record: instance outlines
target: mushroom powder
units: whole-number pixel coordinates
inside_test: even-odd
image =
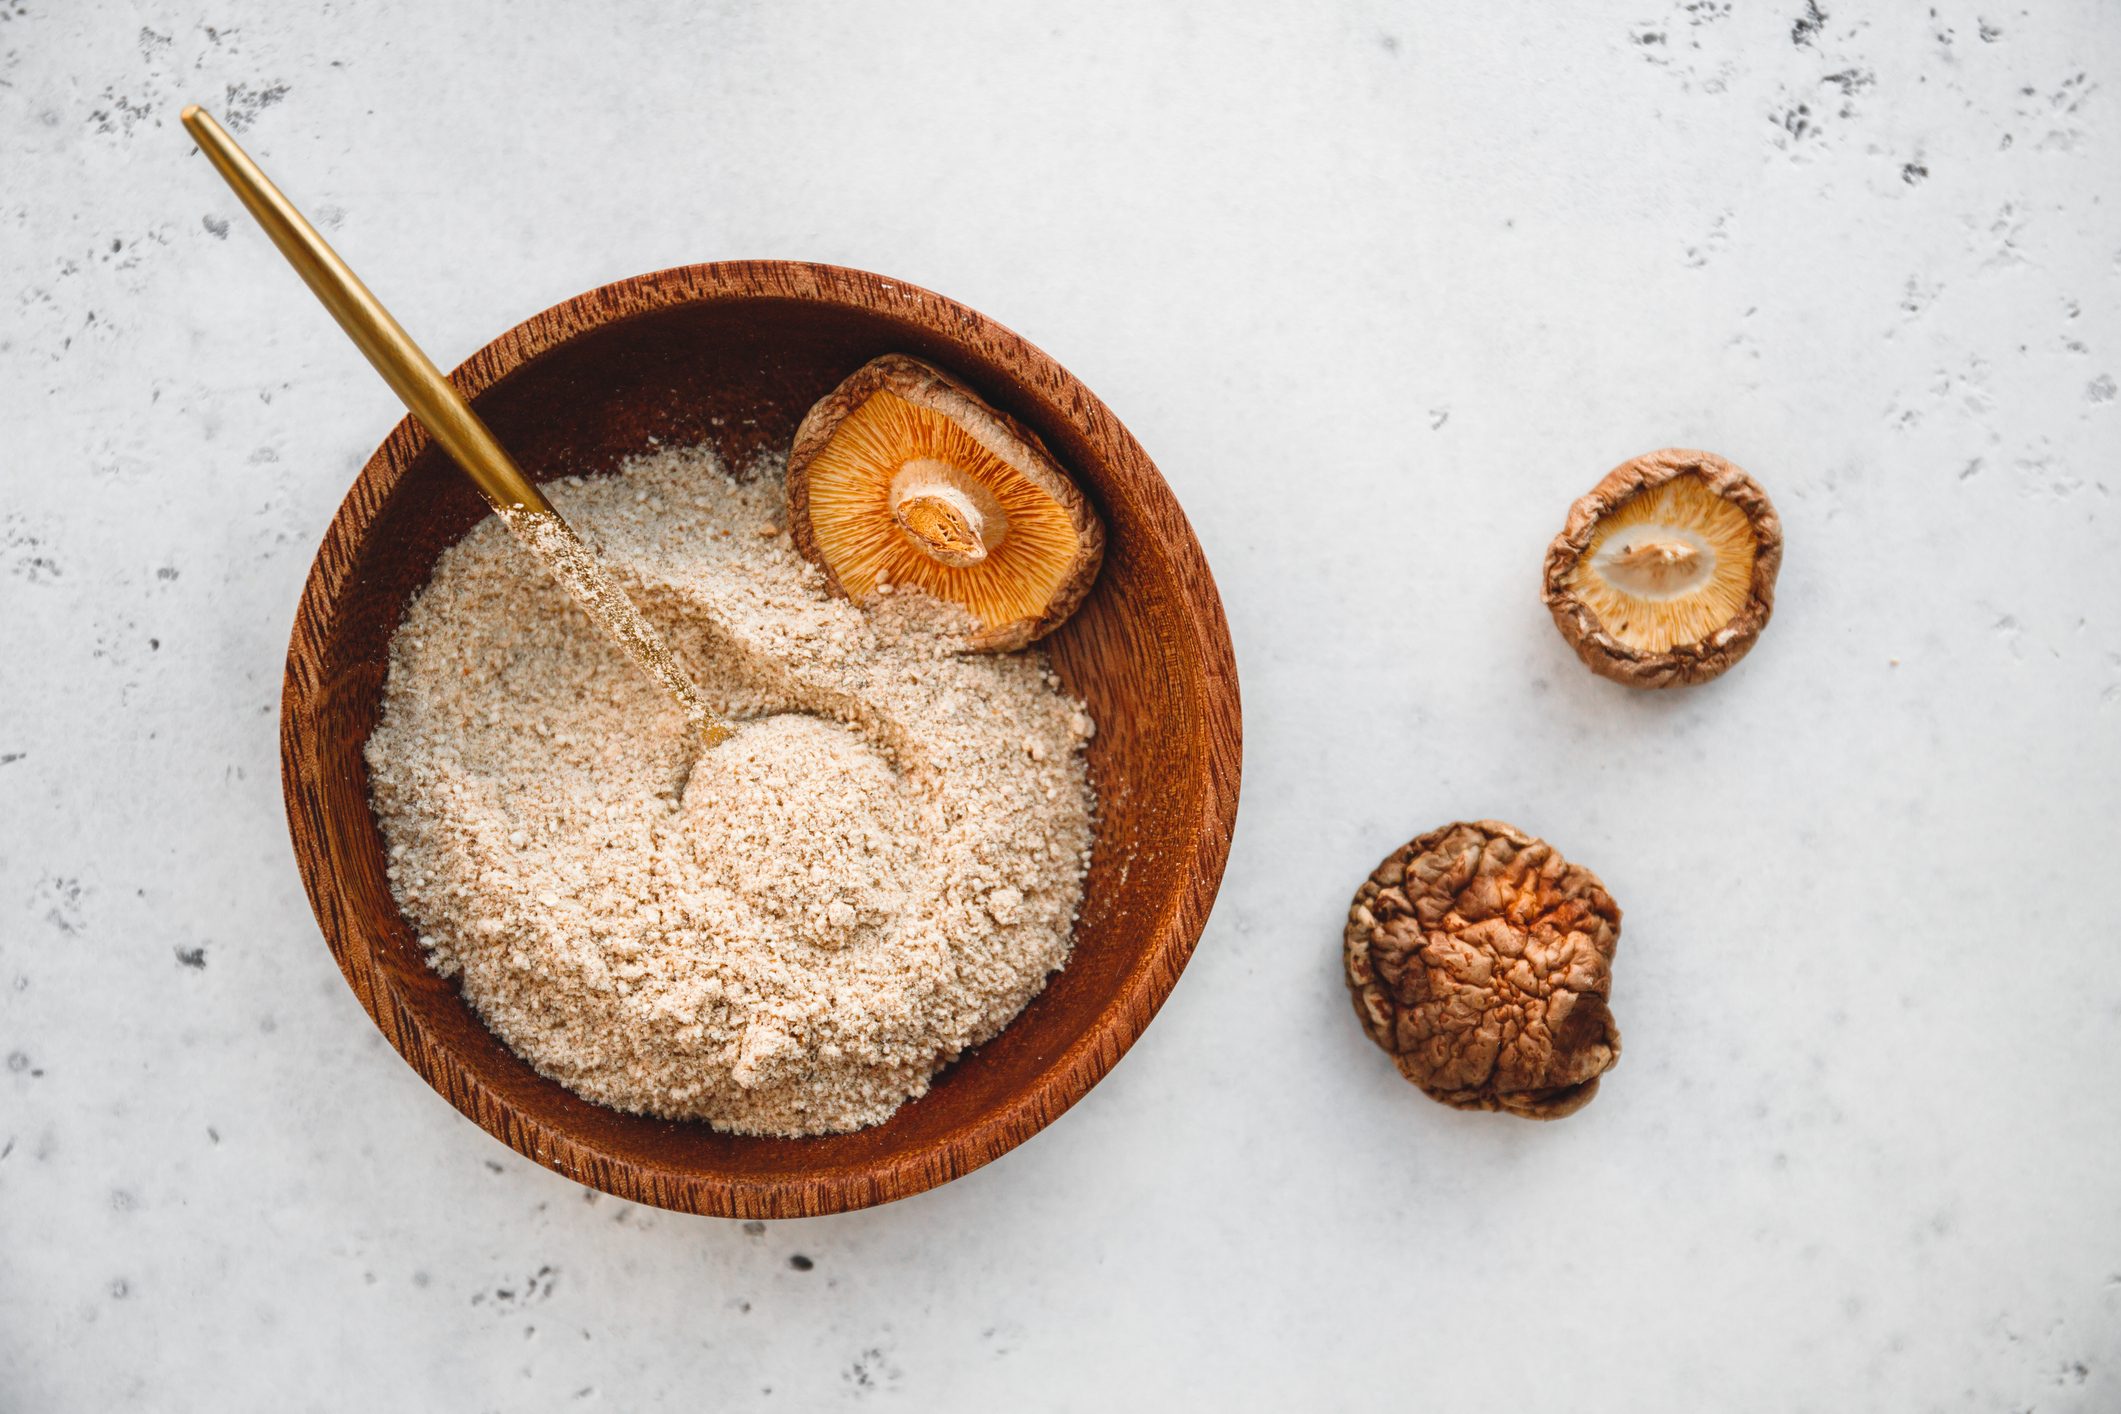
[[[517,1055],[580,1095],[616,1108],[749,1133],[793,1136],[844,1131],[882,1122],[961,1052],[999,1032],[1067,960],[1089,858],[1093,802],[1083,751],[1094,727],[1038,653],[964,654],[965,611],[913,593],[882,594],[868,610],[838,598],[788,543],[778,463],[733,480],[706,449],[670,449],[633,461],[611,476],[563,481],[546,488],[721,710],[746,723],[731,742],[697,753],[678,710],[490,518],[445,553],[392,640],[381,721],[366,745],[374,809],[388,846],[390,886],[430,960]]]

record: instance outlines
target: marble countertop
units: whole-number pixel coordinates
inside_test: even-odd
[[[1864,5],[1832,0],[1270,5],[166,4],[0,0],[0,1054],[0,1409],[818,1409],[873,1400],[918,1409],[2109,1410],[2121,1407],[2121,506],[2120,9],[2104,0]],[[277,686],[297,589],[335,502],[398,411],[185,141],[175,116],[192,99],[216,107],[446,367],[528,313],[611,278],[698,259],[778,255],[872,268],[948,293],[1030,336],[1101,394],[1156,457],[1199,530],[1228,608],[1246,699],[1244,800],[1226,882],[1196,957],[1158,1021],[1107,1081],[1047,1131],[982,1172],[882,1210],[766,1226],[679,1216],[603,1198],[517,1156],[459,1117],[384,1044],[319,941],[287,847],[275,758]],[[1479,815],[1513,820],[1599,871],[1627,912],[1614,990],[1627,1053],[1592,1107],[1552,1126],[1443,1110],[1399,1079],[1349,1014],[1336,949],[1349,894],[1382,854],[1420,829]],[[1581,669],[1537,602],[1540,555],[1573,498],[1622,458],[1671,443],[1720,450],[1763,480],[1788,526],[1777,617],[1748,661],[1707,688],[1634,695]]]

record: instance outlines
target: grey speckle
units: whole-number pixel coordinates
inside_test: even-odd
[[[215,238],[225,240],[229,234],[230,226],[228,221],[210,214],[202,216],[203,227]]]
[[[180,946],[173,949],[176,960],[180,966],[188,969],[204,971],[207,965],[205,946],[186,948]]]
[[[1908,162],[1901,168],[1901,177],[1904,183],[1911,186],[1917,185],[1929,175],[1929,170],[1926,166],[1918,162]]]
[[[473,1307],[489,1305],[506,1311],[544,1303],[551,1298],[559,1275],[558,1269],[548,1264],[540,1267],[520,1282],[499,1284],[473,1294],[469,1301]],[[419,1273],[414,1280],[419,1285]]]
[[[14,752],[0,753],[0,766],[8,765],[26,758],[27,752]]]
[[[802,1254],[793,1254],[789,1259],[789,1266],[799,1272],[807,1272],[813,1270],[815,1263],[809,1256]]]
[[[1807,0],[1804,11],[1793,23],[1791,29],[1791,40],[1794,46],[1803,47],[1813,45],[1829,17],[1815,0]]]
[[[240,82],[226,86],[223,120],[232,132],[240,133],[248,130],[265,110],[282,102],[290,90],[286,83],[271,83],[261,88],[254,88],[248,84]]]
[[[152,120],[153,126],[160,127],[159,119],[153,119],[154,107],[153,102],[139,101],[106,86],[99,97],[99,106],[89,113],[87,120],[97,135],[114,135],[122,139],[129,139],[139,124]]]
[[[898,1382],[903,1373],[881,1347],[871,1347],[862,1351],[842,1373],[843,1381],[854,1387],[858,1394],[873,1391],[886,1384]]]
[[[754,1220],[742,1223],[742,1231],[747,1235],[753,1237],[760,1237],[767,1231],[765,1222]]]
[[[44,916],[45,921],[61,932],[70,935],[78,933],[84,924],[83,900],[86,890],[78,878],[46,876],[40,883],[39,893],[50,902]]]
[[[2112,374],[2103,374],[2088,383],[2085,392],[2085,400],[2094,404],[2103,404],[2115,401],[2117,394],[2117,382]]]
[[[63,571],[55,559],[45,555],[31,555],[23,557],[17,561],[14,574],[30,583],[47,583],[63,576]]]
[[[1859,94],[1875,86],[1877,79],[1874,71],[1859,67],[1852,67],[1822,76],[1820,83],[1838,89],[1842,97],[1842,105],[1838,111],[1839,116],[1846,118],[1856,115],[1853,100]]]

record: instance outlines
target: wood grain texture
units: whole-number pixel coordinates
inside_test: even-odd
[[[322,931],[350,986],[393,1047],[459,1110],[519,1152],[588,1186],[663,1208],[728,1216],[791,1217],[847,1210],[911,1195],[984,1165],[1053,1121],[1104,1075],[1151,1021],[1191,955],[1220,881],[1235,819],[1241,756],[1240,700],[1228,628],[1204,556],[1173,496],[1140,446],[1100,401],[1039,349],[973,311],[927,291],[859,271],[788,262],[729,262],[664,270],[596,289],[524,321],[469,358],[451,377],[534,480],[605,470],[658,442],[708,443],[733,466],[786,445],[808,407],[871,357],[896,350],[937,363],[1034,431],[1077,478],[1107,528],[1106,563],[1083,607],[1044,643],[1068,689],[1087,700],[1100,727],[1088,753],[1102,811],[1072,961],[1005,1031],[939,1075],[931,1091],[882,1125],[853,1134],[789,1140],[740,1137],[598,1107],[535,1073],[487,1031],[450,983],[432,973],[388,889],[361,749],[379,714],[388,638],[442,551],[487,513],[484,504],[418,425],[401,421],[366,464],[326,532],[298,606],[282,688],[282,774],[295,855]]]

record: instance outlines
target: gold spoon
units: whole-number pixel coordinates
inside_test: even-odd
[[[733,736],[731,723],[713,711],[657,633],[537,487],[524,474],[463,397],[330,246],[213,117],[195,104],[182,110],[182,124],[290,264],[416,418],[470,478],[491,507],[603,628],[615,635],[639,665],[679,700],[689,723],[707,747]]]

